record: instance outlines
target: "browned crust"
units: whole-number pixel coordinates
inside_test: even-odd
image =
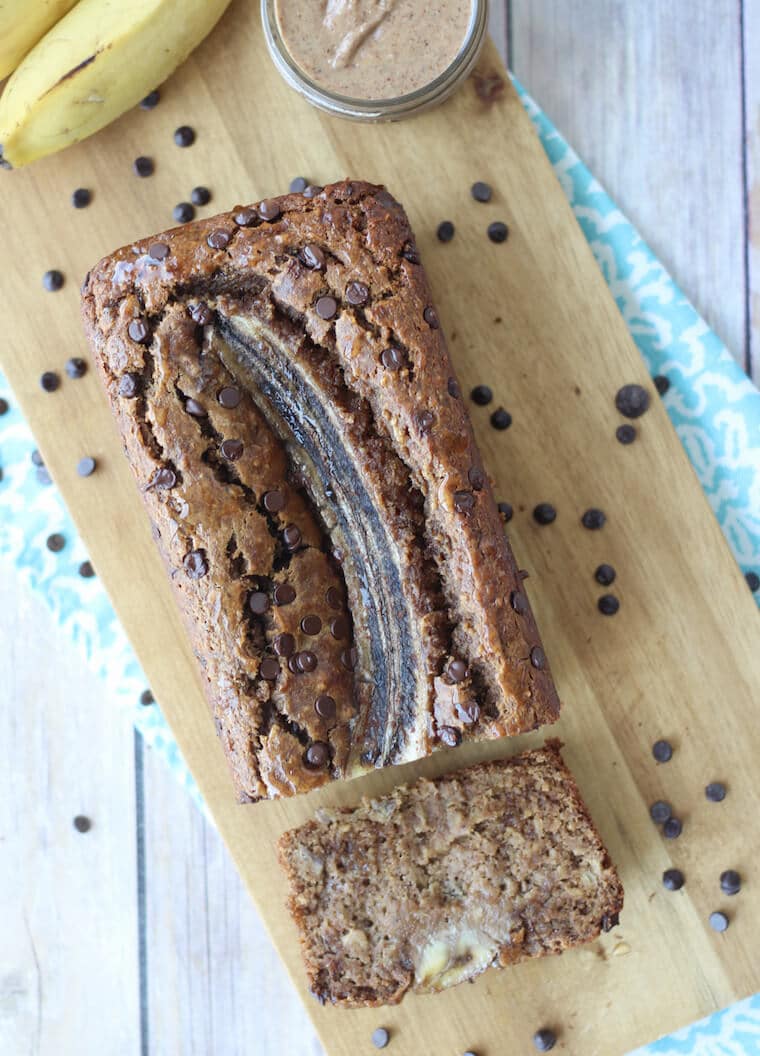
[[[483,469],[464,402],[457,393],[455,378],[441,330],[430,325],[431,294],[404,211],[384,189],[357,181],[342,181],[311,198],[293,193],[274,200],[280,212],[277,221],[240,228],[234,220],[239,208],[127,246],[103,259],[88,275],[83,290],[83,321],[131,462],[144,461],[131,410],[118,395],[118,375],[126,369],[145,369],[143,350],[127,338],[128,323],[139,312],[156,324],[171,317],[174,303],[191,299],[194,288],[215,288],[221,306],[227,290],[235,297],[251,285],[252,276],[266,274],[279,304],[301,315],[309,335],[317,341],[329,337],[348,383],[369,402],[377,420],[387,423],[389,438],[427,498],[427,515],[433,534],[453,542],[444,584],[458,607],[453,646],[461,655],[478,654],[473,673],[492,700],[488,723],[482,732],[463,730],[468,735],[493,737],[521,732],[557,719],[559,704],[548,666],[535,667],[530,655],[541,657],[539,636],[529,606],[518,614],[510,603],[513,596],[525,594],[487,479],[479,491],[471,486],[472,473]],[[223,738],[242,793],[252,799],[276,793],[262,784],[255,750],[240,751],[244,738]],[[293,276],[294,250],[311,242],[323,246],[330,259],[325,273]],[[408,355],[411,369],[392,372],[379,366],[379,351],[390,336]],[[188,630],[201,657],[221,647],[217,636],[211,640],[196,626],[195,610],[180,599],[188,618]],[[348,282],[360,279],[373,289],[373,299],[364,310],[347,308],[344,297]],[[286,795],[321,782],[322,777],[303,773],[295,766],[275,792]],[[341,308],[334,322],[321,321],[312,305],[317,292],[332,292]],[[255,705],[230,688],[224,709],[231,714],[238,706],[255,733]],[[214,664],[206,670],[209,700],[216,715],[220,716]],[[168,244],[169,254],[158,264],[147,259],[148,248],[156,241]],[[223,251],[209,246],[207,236],[220,229],[231,236]],[[456,492],[471,494],[474,507],[463,514],[454,507]],[[160,531],[165,510],[142,493]],[[432,428],[420,429],[420,411],[433,415]],[[177,568],[173,557],[163,551],[172,572]]]
[[[561,779],[568,802],[572,804],[584,829],[584,835],[600,858],[603,874],[600,884],[604,902],[602,914],[586,922],[587,929],[581,943],[567,934],[553,932],[545,947],[538,952],[527,953],[521,943],[501,946],[494,966],[503,968],[527,959],[559,953],[594,940],[617,924],[624,900],[623,887],[616,869],[583,800],[573,777],[561,755],[562,742],[555,738],[547,740],[542,748],[527,751],[511,758],[482,763],[430,779],[423,778],[411,785],[401,786],[378,802],[364,797],[356,808],[337,808],[328,812],[327,821],[311,820],[295,829],[287,831],[279,838],[277,848],[279,862],[288,879],[289,891],[287,906],[298,929],[304,963],[312,992],[322,1003],[329,1002],[345,1007],[372,1007],[399,1003],[407,992],[417,990],[412,973],[392,992],[381,991],[373,995],[370,981],[360,995],[343,992],[339,995],[325,988],[309,942],[308,931],[314,919],[301,908],[300,897],[306,890],[292,860],[296,848],[314,834],[325,833],[331,824],[358,817],[374,803],[394,800],[407,805],[414,802],[426,785],[444,789],[454,781],[476,786],[481,775],[497,773],[506,779],[515,768],[550,769]],[[363,897],[357,885],[357,902]]]

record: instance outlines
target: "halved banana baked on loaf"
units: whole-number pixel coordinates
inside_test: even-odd
[[[437,747],[518,733],[557,719],[558,701],[536,627],[492,496],[406,216],[397,202],[382,187],[348,181],[243,207],[132,244],[103,259],[87,276],[82,294],[85,328],[204,675],[209,702],[242,799],[255,800],[306,791],[332,779],[425,756]]]
[[[319,810],[316,820],[284,834],[279,841],[280,860],[290,880],[289,908],[298,927],[311,990],[320,1001],[352,1006],[398,1003],[407,991],[437,991],[471,978],[491,966],[505,966],[588,942],[615,925],[623,903],[623,887],[560,753],[561,743],[550,740],[544,747],[510,759],[477,765],[430,781],[425,779],[353,809]]]

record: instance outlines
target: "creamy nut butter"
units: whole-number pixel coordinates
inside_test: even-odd
[[[444,73],[454,62],[468,39],[473,16],[473,0],[275,0],[275,11],[280,35],[293,60],[307,77],[329,92],[354,98],[381,100],[403,96],[421,89]]]

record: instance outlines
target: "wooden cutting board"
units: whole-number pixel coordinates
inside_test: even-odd
[[[485,50],[480,71],[503,81],[490,103],[479,98],[472,80],[438,111],[399,125],[356,126],[319,114],[282,84],[265,52],[256,5],[238,0],[200,52],[167,84],[157,110],[132,113],[90,141],[20,172],[0,173],[3,248],[1,361],[206,800],[331,1056],[371,1052],[370,1032],[381,1024],[391,1029],[393,1055],[530,1052],[533,1030],[549,1024],[560,1033],[563,1053],[615,1056],[760,988],[760,884],[751,882],[760,836],[756,796],[760,670],[757,611],[547,160],[491,45]],[[403,781],[542,742],[543,735],[466,749],[285,803],[238,806],[165,576],[94,372],[48,396],[39,388],[38,375],[86,352],[78,316],[78,286],[88,267],[116,246],[171,225],[171,207],[199,183],[211,186],[218,210],[281,192],[296,174],[321,183],[348,175],[386,183],[408,208],[463,387],[487,382],[496,392],[492,408],[472,407],[476,430],[498,494],[516,507],[509,529],[519,562],[530,571],[529,587],[565,707],[556,731],[627,887],[621,924],[589,948],[485,976],[444,995],[413,997],[394,1009],[350,1011],[320,1008],[306,992],[295,930],[284,910],[284,884],[273,851],[278,833],[310,817],[319,804],[351,803]],[[632,447],[616,443],[614,394],[627,381],[646,384],[654,396]],[[599,615],[593,570],[603,560],[616,566],[621,609],[613,619]],[[648,804],[662,797],[672,802],[685,827],[681,839],[666,843],[648,817]],[[737,898],[722,896],[717,877],[727,867],[750,878]],[[582,530],[579,515],[592,504],[605,509],[609,521],[599,533]],[[686,887],[676,895],[663,891],[661,872],[673,864],[686,872]],[[539,501],[553,501],[559,512],[554,526],[538,527],[529,513]],[[197,128],[197,144],[182,151],[172,143],[172,129],[185,122]],[[672,740],[676,753],[668,765],[655,765],[650,744],[661,736]],[[489,427],[489,411],[501,403],[513,414],[514,425],[503,433]],[[47,268],[61,268],[67,283],[60,293],[44,293],[40,278]],[[702,789],[711,779],[728,782],[729,796],[721,805],[707,803]],[[484,229],[495,218],[507,221],[511,234],[503,246],[489,243]],[[496,188],[489,205],[475,204],[468,189],[477,178]],[[130,164],[139,153],[155,157],[155,176],[134,177]],[[68,197],[78,185],[94,189],[92,206],[75,212]],[[712,933],[706,918],[719,907],[732,918],[726,934]],[[442,218],[458,225],[453,243],[438,244],[434,231]],[[86,453],[99,459],[95,476],[80,480],[75,464]]]

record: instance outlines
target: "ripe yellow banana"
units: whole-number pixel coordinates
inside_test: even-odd
[[[16,168],[86,138],[138,103],[152,88],[164,81],[213,27],[231,0],[81,0],[57,23],[27,55],[8,82],[0,101],[0,163]]]
[[[75,5],[76,0],[0,0],[0,81],[9,75],[44,34]]]

